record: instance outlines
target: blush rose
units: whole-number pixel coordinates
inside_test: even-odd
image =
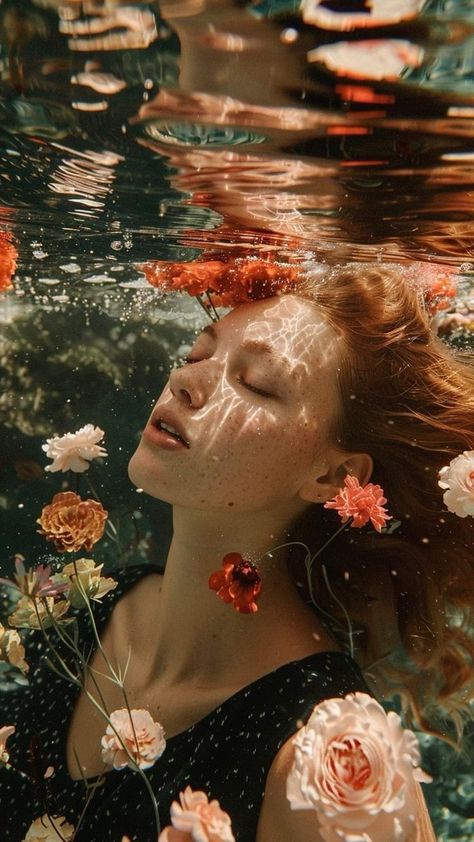
[[[106,734],[101,738],[102,756],[105,763],[119,770],[128,766],[134,770],[137,764],[141,770],[151,767],[164,751],[166,746],[163,727],[158,723],[154,722],[149,712],[142,709],[132,709],[130,712],[125,708],[111,712],[110,717],[110,723],[107,727]],[[123,746],[117,734],[119,735],[125,746]]]
[[[474,516],[474,451],[464,451],[439,471],[439,480],[438,485],[445,490],[443,500],[448,510],[460,517]]]

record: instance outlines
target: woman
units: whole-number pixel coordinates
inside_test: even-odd
[[[420,300],[397,269],[353,264],[303,278],[268,298],[242,304],[200,334],[184,366],[174,369],[154,408],[128,471],[138,488],[173,505],[173,535],[163,576],[151,566],[130,571],[100,610],[98,620],[103,650],[112,662],[123,665],[131,654],[125,685],[130,708],[146,708],[164,729],[168,746],[148,777],[158,799],[162,824],[169,823],[170,803],[187,784],[210,794],[230,814],[235,839],[247,842],[294,842],[323,839],[315,812],[291,809],[284,789],[294,754],[293,739],[317,702],[368,688],[357,665],[342,649],[349,636],[357,642],[356,656],[378,694],[403,687],[415,713],[423,724],[432,705],[441,704],[453,714],[462,707],[470,643],[463,630],[473,585],[466,547],[473,524],[444,510],[436,473],[462,450],[473,447],[473,370],[453,357],[431,333]],[[55,744],[49,754],[64,792],[54,801],[57,811],[77,821],[84,788],[81,776],[93,783],[104,770],[100,746],[105,724],[84,695],[75,692],[50,705],[38,736]],[[323,506],[336,496],[348,474],[364,485],[371,479],[383,486],[397,529],[387,536],[347,528],[316,560],[312,591],[320,610],[315,610],[298,593],[303,555],[302,538],[315,553],[338,529],[337,515]],[[153,820],[142,780],[126,772],[109,772],[84,819],[78,839],[119,839],[118,831],[138,840],[153,839]],[[208,585],[230,552],[252,562],[244,572],[262,579],[257,611],[236,611]],[[122,692],[104,676],[104,658],[97,649],[89,664],[95,672],[88,689],[112,711],[123,707]],[[433,839],[421,797],[415,830],[418,840]],[[29,713],[42,703],[39,684]],[[13,806],[19,796],[10,783],[8,795]],[[448,610],[457,610],[458,622],[449,624]],[[32,733],[24,716],[22,740]],[[351,624],[337,641],[348,614]]]

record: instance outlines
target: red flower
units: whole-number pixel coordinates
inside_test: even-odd
[[[166,261],[152,261],[140,266],[150,284],[168,291],[187,291],[190,295],[197,296],[208,292],[212,294],[212,299],[215,306],[232,307],[242,303],[272,297],[280,290],[295,289],[299,275],[296,267],[274,261],[257,258],[235,258],[227,261],[219,260],[209,260],[184,263],[170,263]]]
[[[0,231],[0,291],[8,290],[13,288],[12,278],[16,270],[18,252],[12,241],[12,235],[8,232]]]
[[[224,556],[222,563],[223,569],[213,572],[209,578],[209,587],[213,590],[217,591],[217,595],[227,603],[232,603],[236,611],[243,613],[255,613],[258,609],[256,602],[262,588],[262,583],[257,567],[253,562],[243,559],[239,553],[229,553]]]
[[[357,478],[347,475],[344,480],[345,486],[334,498],[324,504],[324,508],[336,509],[344,524],[352,517],[351,527],[362,527],[370,520],[375,529],[380,532],[386,521],[393,518],[387,514],[383,506],[387,501],[383,494],[381,486],[369,483],[362,487]]]

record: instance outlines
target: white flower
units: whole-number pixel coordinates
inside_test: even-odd
[[[68,842],[73,838],[74,832],[74,827],[66,822],[65,816],[52,816],[53,824],[46,813],[42,817],[38,817],[31,825],[23,842],[58,842],[62,839]]]
[[[408,67],[416,67],[422,63],[424,52],[422,48],[403,39],[374,39],[354,42],[343,41],[314,48],[308,52],[307,57],[310,62],[322,62],[332,71],[339,75],[357,79],[376,80],[398,80],[404,70]]]
[[[417,810],[415,782],[432,780],[419,767],[420,755],[417,740],[413,732],[403,729],[399,715],[391,711],[387,715],[382,706],[367,694],[357,692],[342,699],[334,698],[316,705],[306,725],[298,733],[293,742],[295,750],[294,762],[287,779],[287,796],[292,809],[313,809],[317,812],[321,827],[321,837],[327,842],[403,842],[414,832]]]
[[[67,594],[68,599],[72,605],[77,608],[83,608],[85,603],[81,590],[81,586],[89,598],[94,600],[99,601],[109,592],[117,587],[117,581],[112,578],[102,577],[101,572],[103,564],[97,565],[93,559],[80,558],[75,562],[68,563],[63,568],[60,574],[57,574],[52,578],[56,581],[67,582],[69,586]]]
[[[340,11],[335,11],[325,7],[325,0],[302,0],[300,8],[304,22],[308,24],[313,24],[319,27],[342,31],[350,30],[361,27],[381,26],[394,23],[415,16],[423,6],[426,0],[374,0],[353,11],[348,10]]]
[[[474,516],[474,451],[465,451],[451,461],[448,466],[444,466],[439,472],[440,479],[438,485],[443,489],[447,489],[443,496],[443,500],[448,510],[461,517]]]
[[[46,467],[45,471],[55,472],[60,470],[64,472],[70,470],[78,473],[86,471],[90,466],[90,460],[103,456],[107,456],[107,451],[97,443],[104,437],[104,431],[91,424],[87,424],[74,433],[67,433],[63,436],[50,438],[42,446],[48,457],[54,460],[52,464]]]
[[[107,727],[105,734],[101,740],[103,762],[117,769],[123,769],[126,765],[135,770],[137,764],[142,770],[151,767],[164,751],[166,746],[163,727],[153,720],[149,712],[143,709],[132,709],[129,714],[128,709],[124,708],[111,712],[110,717],[110,723]],[[121,738],[128,752],[124,748],[116,735],[115,730]],[[131,761],[130,754],[135,762]]]

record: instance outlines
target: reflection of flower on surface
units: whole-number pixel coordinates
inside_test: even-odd
[[[110,722],[101,741],[103,761],[118,770],[127,767],[136,768],[114,732],[115,728],[136,764],[142,769],[150,768],[166,749],[166,743],[162,726],[153,720],[149,712],[142,709],[132,709],[130,712],[125,708],[111,712],[110,717]]]
[[[66,821],[65,816],[52,816],[52,822],[49,816],[46,814],[41,817],[38,817],[31,825],[23,841],[24,842],[58,842],[63,839],[63,842],[68,842],[73,839],[74,833],[74,827]]]
[[[18,255],[17,250],[12,241],[12,235],[8,232],[0,231],[0,291],[4,291],[13,288],[12,278],[16,270],[16,263]]]
[[[458,280],[456,276],[456,270],[451,267],[437,267],[434,265],[426,265],[426,267],[420,268],[419,277],[419,286],[421,290],[426,308],[431,316],[435,315],[439,311],[445,310],[451,307],[458,291]]]
[[[56,548],[59,552],[74,552],[84,548],[89,551],[92,547],[103,535],[108,514],[97,500],[90,499],[82,500],[80,496],[70,491],[55,494],[51,503],[44,507],[40,517],[36,522],[40,524],[41,529],[37,531],[49,541],[53,541]]]
[[[156,40],[158,36],[155,14],[151,10],[137,9],[132,6],[122,6],[112,9],[95,5],[90,8],[94,15],[79,19],[75,19],[71,16],[69,7],[65,17],[60,20],[59,31],[64,34],[73,35],[68,41],[68,48],[74,51],[109,50],[146,48]]]
[[[54,601],[54,597],[32,598],[23,595],[17,603],[14,612],[8,617],[8,621],[11,626],[18,628],[27,628],[34,629],[47,628],[51,626],[55,623],[70,623],[70,618],[64,618],[71,604],[65,599]]]
[[[418,67],[423,61],[424,52],[422,48],[406,40],[400,39],[376,39],[364,41],[342,42],[321,46],[309,51],[307,57],[310,62],[321,62],[331,71],[341,76],[346,76],[351,78],[373,80],[398,80],[406,68]]]
[[[364,842],[386,842],[390,840],[407,840],[414,829],[417,812],[416,793],[416,782],[428,782],[432,780],[419,768],[420,754],[417,740],[413,732],[403,729],[400,718],[394,711],[386,713],[380,704],[367,694],[356,692],[345,697],[326,700],[315,707],[307,723],[294,738],[294,762],[287,779],[287,797],[293,810],[312,809],[316,811],[321,825],[321,835],[325,842],[338,842],[342,839],[364,840]]]
[[[226,603],[232,603],[236,611],[243,613],[255,613],[258,609],[256,601],[262,591],[262,583],[256,566],[253,562],[243,559],[239,553],[229,553],[224,556],[222,563],[223,569],[213,572],[209,578],[208,583],[211,589],[217,591],[217,595]]]
[[[0,661],[11,664],[25,673],[29,670],[29,666],[25,660],[25,650],[20,637],[18,633],[12,629],[6,629],[0,622]]]
[[[300,7],[302,17],[305,23],[314,25],[323,28],[345,31],[362,27],[370,27],[391,24],[413,17],[420,11],[425,4],[425,0],[372,0],[368,3],[363,3],[361,8],[351,11],[348,3],[343,11],[332,10],[326,7],[326,0],[302,0]]]
[[[472,451],[465,451],[450,462],[448,466],[444,466],[439,472],[439,479],[438,484],[442,489],[446,489],[443,495],[443,500],[448,510],[460,517],[474,516],[474,450]]]
[[[140,266],[150,284],[168,291],[184,290],[191,295],[201,295],[208,291],[212,293],[213,303],[217,306],[230,307],[249,301],[259,300],[274,295],[279,291],[295,288],[298,280],[298,272],[296,267],[259,258],[239,258],[227,261],[215,260],[185,263],[171,263],[167,261],[151,261]]]
[[[90,466],[90,461],[98,457],[107,456],[107,451],[97,443],[104,437],[104,431],[89,423],[74,433],[67,433],[62,436],[50,438],[42,446],[48,457],[53,460],[52,464],[45,467],[45,471],[55,472],[60,470],[64,472],[70,470],[77,472],[85,472]]]
[[[173,801],[170,810],[172,825],[165,828],[160,834],[158,842],[234,842],[230,816],[222,810],[217,800],[209,801],[206,793],[199,791],[193,791],[189,785],[184,791],[179,793],[180,802]]]
[[[67,597],[73,607],[80,608],[84,606],[85,601],[77,581],[77,579],[88,597],[96,601],[100,601],[107,593],[116,588],[118,583],[112,578],[102,577],[101,572],[103,564],[97,565],[93,559],[80,558],[75,562],[68,563],[62,568],[61,572],[53,578],[64,583],[64,577],[67,577]]]
[[[8,764],[9,758],[9,753],[6,747],[6,742],[9,737],[14,733],[16,729],[14,725],[7,726],[0,726],[0,763]]]
[[[387,514],[383,506],[387,501],[383,494],[381,486],[369,483],[362,487],[356,477],[347,475],[344,480],[345,485],[334,498],[324,504],[324,508],[336,509],[341,518],[343,524],[353,517],[351,527],[362,527],[370,520],[375,529],[380,532],[386,521],[393,518]]]

